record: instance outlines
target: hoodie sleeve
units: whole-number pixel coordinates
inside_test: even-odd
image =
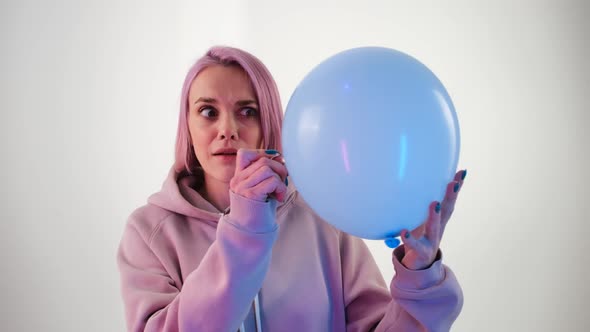
[[[189,274],[180,288],[174,282],[149,243],[149,237],[142,233],[130,222],[125,231],[120,245],[117,259],[121,275],[121,285],[126,315],[128,331],[236,331],[248,312],[253,299],[260,289],[269,266],[273,244],[276,239],[278,227],[275,220],[276,202],[257,202],[232,194],[232,211],[220,219],[215,240],[206,252],[197,268]]]
[[[378,332],[402,332],[449,331],[453,323],[460,313],[463,302],[462,292],[456,279],[450,269],[441,263],[442,256],[439,251],[437,259],[429,269],[417,271],[409,270],[400,263],[405,251],[403,245],[395,249],[393,253],[393,262],[396,273],[392,281],[388,292],[381,274],[365,243],[360,239],[347,235],[343,235],[342,246],[343,284],[346,310],[347,332],[373,331]]]

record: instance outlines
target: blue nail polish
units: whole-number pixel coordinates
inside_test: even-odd
[[[438,213],[440,212],[441,207],[440,203],[437,203],[435,208],[435,212]]]
[[[405,238],[409,238],[410,236],[410,232],[406,232],[404,236]]]
[[[285,185],[288,186],[288,179],[286,176],[285,181]]]
[[[279,153],[278,151],[273,149],[268,149],[270,150],[265,150],[266,155],[267,154],[274,155],[278,155]]]
[[[458,191],[459,187],[459,183],[457,183],[454,185],[454,189],[453,189],[455,193]]]
[[[467,170],[464,170],[463,174],[462,175],[462,180],[464,180],[467,174]]]

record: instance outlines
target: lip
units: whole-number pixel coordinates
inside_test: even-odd
[[[237,149],[233,148],[222,148],[217,150],[212,153],[213,156],[228,157],[235,157],[237,153]]]

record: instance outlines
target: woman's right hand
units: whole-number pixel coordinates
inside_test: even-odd
[[[230,182],[230,190],[239,195],[254,200],[265,202],[269,198],[274,198],[280,202],[285,201],[287,189],[285,182],[288,173],[284,163],[277,161],[274,157],[282,161],[279,152],[272,150],[238,149],[236,159],[236,167],[234,175]]]

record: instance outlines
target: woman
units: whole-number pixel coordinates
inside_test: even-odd
[[[396,273],[389,291],[368,249],[362,240],[339,231],[323,220],[311,210],[288,182],[288,173],[280,156],[282,112],[278,91],[271,75],[258,59],[242,50],[226,47],[213,47],[189,71],[183,86],[174,166],[160,191],[149,198],[148,204],[133,212],[126,226],[117,257],[129,331],[360,331],[448,331],[462,308],[462,292],[453,274],[442,262],[438,246],[466,173],[461,170],[449,185],[443,203],[433,202],[429,207],[429,219],[417,230],[401,232],[403,245],[393,251],[393,262]]]

